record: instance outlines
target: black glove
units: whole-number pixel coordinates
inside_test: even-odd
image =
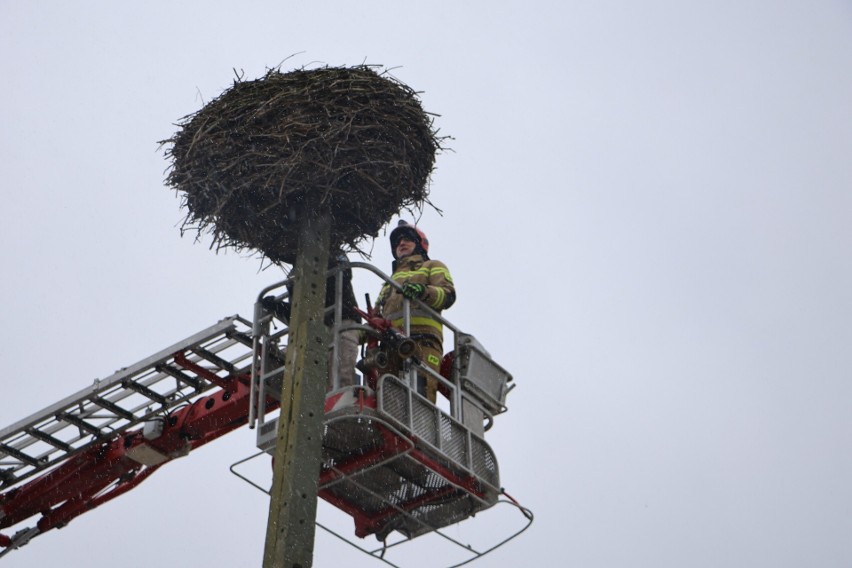
[[[426,287],[422,284],[408,283],[408,282],[403,285],[402,289],[402,293],[406,298],[413,299],[420,299],[424,297],[426,293]]]
[[[290,318],[291,306],[289,302],[285,302],[280,300],[276,300],[274,296],[267,296],[261,299],[262,307],[283,321],[288,322]]]

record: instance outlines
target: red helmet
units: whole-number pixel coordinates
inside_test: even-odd
[[[399,220],[397,227],[390,233],[390,242],[392,254],[396,259],[396,249],[401,239],[406,237],[415,243],[415,252],[419,253],[428,258],[429,243],[428,239],[423,231],[415,226],[409,224],[403,220]]]

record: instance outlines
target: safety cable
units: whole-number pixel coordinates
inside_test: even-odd
[[[495,505],[503,503],[517,508],[528,521],[521,529],[487,549],[480,551],[473,549],[470,545],[466,545],[436,529],[432,532],[465,550],[474,556],[464,561],[447,567],[448,568],[459,568],[481,558],[506,544],[519,536],[529,528],[534,521],[534,515],[531,510],[523,506],[513,497],[501,488],[499,493],[506,498],[497,501]],[[316,526],[333,536],[374,559],[394,568],[404,568],[388,560],[385,555],[388,550],[411,541],[412,539],[404,538],[396,542],[389,544],[384,540],[380,549],[372,550],[360,546],[348,538],[329,528],[317,521]],[[267,453],[262,451],[236,462],[230,466],[230,471],[236,476],[266,495],[271,493],[245,476],[237,472],[235,468],[240,465]]]

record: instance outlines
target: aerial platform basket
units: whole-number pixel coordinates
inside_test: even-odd
[[[461,521],[493,505],[500,495],[499,471],[493,451],[483,439],[408,387],[404,381],[393,375],[383,375],[376,391],[364,386],[348,387],[329,394],[326,401],[322,468],[319,483],[319,496],[354,518],[356,536],[363,537],[374,534],[382,541],[393,530],[412,538]],[[274,452],[277,419],[265,423],[258,436],[258,447],[270,453]]]
[[[430,566],[462,566],[491,552],[524,532],[532,524],[533,514],[505,493],[501,487],[498,465],[493,450],[483,438],[409,387],[406,380],[387,373],[380,377],[375,390],[365,386],[346,387],[329,393],[326,398],[322,464],[318,487],[318,496],[353,519],[355,536],[363,539],[372,535],[378,539],[380,547],[371,549],[365,541],[353,540],[319,523],[319,527],[359,550],[392,567],[401,568],[397,554],[388,552],[418,537],[439,539],[430,543]],[[488,522],[491,512],[482,519],[490,528],[485,545],[462,542],[442,531],[498,504],[509,505],[511,510],[522,513],[522,523],[518,524],[511,513],[498,515],[504,522],[498,525]],[[274,455],[278,419],[264,422],[258,432],[258,448]],[[261,487],[239,474],[232,468],[234,473],[264,491]],[[439,559],[456,557],[448,562]]]
[[[477,515],[499,503],[509,503],[523,514],[527,524],[507,538],[481,551],[455,542],[474,558],[487,553],[523,532],[532,521],[532,513],[502,491],[498,464],[494,451],[484,438],[496,415],[506,412],[506,398],[513,386],[511,375],[495,361],[475,337],[462,331],[423,304],[416,307],[430,313],[451,335],[451,351],[444,356],[439,373],[414,358],[407,361],[398,376],[368,367],[369,351],[357,368],[364,373],[363,384],[341,387],[336,361],[341,333],[356,328],[370,334],[370,327],[340,321],[340,270],[331,269],[329,277],[338,274],[337,303],[327,309],[334,317],[330,346],[329,392],[326,396],[318,496],[353,519],[355,537],[375,536],[383,548],[371,551],[318,523],[319,526],[364,552],[380,558],[387,549],[431,533],[447,538],[440,530]],[[289,330],[285,327],[277,329],[272,319],[274,313],[263,303],[277,287],[276,301],[287,301],[286,281],[266,288],[259,294],[255,309],[254,335],[255,361],[252,383],[257,390],[254,401],[278,397],[281,388]],[[274,455],[279,419],[265,419],[262,405],[252,415],[258,417],[257,444],[262,451]],[[419,377],[428,376],[437,382],[442,404],[432,403],[413,386]],[[397,331],[402,337],[409,336],[410,300],[403,301],[404,325]],[[373,266],[363,263],[351,263],[349,267],[367,269],[392,286],[398,286]],[[265,492],[264,488],[231,469],[236,474]]]
[[[382,541],[393,530],[412,538],[458,522],[492,506],[500,495],[499,471],[493,451],[483,439],[408,387],[404,381],[392,375],[383,375],[375,392],[365,387],[354,387],[330,395],[327,399],[322,471],[319,496],[354,517],[356,536],[363,537],[374,534]]]

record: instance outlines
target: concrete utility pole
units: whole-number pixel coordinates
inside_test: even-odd
[[[328,371],[327,330],[323,320],[330,239],[330,215],[327,209],[317,210],[308,205],[302,214],[294,273],[294,282],[290,328],[281,398],[281,408],[274,462],[274,471],[263,563],[263,568],[308,568],[312,566],[317,500],[317,490],[321,461],[324,401]]]

